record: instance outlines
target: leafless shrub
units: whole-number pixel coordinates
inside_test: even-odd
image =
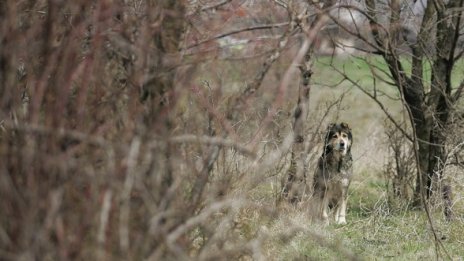
[[[198,82],[195,66],[206,57],[218,65],[214,52],[221,52],[214,39],[219,39],[217,23],[207,23],[200,21],[216,12],[224,12],[214,18],[230,15],[226,12],[241,15],[245,12],[239,2],[227,1],[186,7],[184,1],[1,1],[0,50],[0,193],[2,198],[0,220],[0,260],[126,259],[133,260],[225,259],[249,257],[266,259],[261,247],[271,238],[280,236],[243,221],[248,214],[272,217],[277,214],[275,205],[250,199],[268,179],[278,175],[284,165],[293,140],[287,129],[284,99],[289,91],[296,66],[291,64],[276,86],[277,92],[269,91],[264,102],[252,96],[266,80],[264,76],[281,53],[290,50],[286,43],[300,31],[287,25],[305,17],[288,6],[275,4],[274,8],[280,8],[279,16],[290,20],[262,28],[242,29],[245,33],[251,30],[271,30],[276,36],[267,44],[263,44],[264,64],[252,62],[235,73],[258,68],[251,85],[244,87],[245,91],[228,92],[224,78],[214,81]],[[289,227],[281,237],[293,238],[301,229],[297,225]],[[203,16],[194,16],[200,12],[209,12]]]
[[[442,208],[447,220],[453,220],[453,209],[457,203],[463,199],[459,195],[462,191],[462,170],[464,166],[462,163],[463,159],[464,137],[460,130],[463,125],[463,119],[459,107],[455,112],[451,114],[451,118],[449,126],[446,130],[442,128],[442,131],[447,138],[444,150],[445,157],[440,163],[440,168],[433,182],[432,186],[437,187],[437,191],[441,191],[439,195],[435,195],[431,200],[436,208]],[[452,191],[456,191],[453,194]]]
[[[401,199],[398,201],[407,204],[411,200],[414,187],[416,168],[414,163],[414,155],[412,151],[412,144],[395,126],[387,125],[385,128],[386,140],[389,153],[384,169],[384,173],[387,183],[387,187],[391,196],[394,198]]]

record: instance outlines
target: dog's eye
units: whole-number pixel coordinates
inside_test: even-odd
[[[338,134],[334,134],[333,133],[332,138],[338,138]]]
[[[347,136],[347,134],[343,133],[342,136],[344,138],[348,137]]]

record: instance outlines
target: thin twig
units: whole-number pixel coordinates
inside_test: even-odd
[[[222,38],[232,35],[244,32],[258,30],[271,29],[283,27],[289,25],[289,22],[281,22],[283,23],[278,23],[265,25],[249,26],[251,27],[242,28],[230,31],[230,32],[223,33],[204,40],[202,40],[186,47],[185,49],[190,49],[209,42]]]
[[[252,158],[256,158],[256,153],[252,150],[243,145],[241,145],[236,142],[232,140],[221,138],[222,137],[201,136],[186,134],[187,135],[182,135],[169,138],[169,141],[173,143],[201,143],[211,145],[218,145],[226,147],[230,147],[243,154]],[[156,142],[153,146],[157,146]]]
[[[136,171],[135,170],[137,160],[140,150],[141,143],[141,139],[137,136],[133,138],[129,153],[127,159],[127,163],[126,178],[123,187],[121,198],[121,205],[119,225],[120,246],[123,252],[127,254],[130,246],[129,231],[130,204],[130,196],[135,180]]]
[[[9,129],[28,132],[33,133],[44,135],[56,135],[62,138],[69,138],[95,145],[102,147],[107,147],[108,143],[103,137],[87,134],[79,131],[62,128],[51,128],[41,125],[35,124],[31,124],[23,122],[17,124],[12,121],[8,120],[2,121],[2,125],[5,129]]]
[[[108,224],[109,216],[111,208],[112,197],[112,193],[111,189],[107,189],[104,194],[100,217],[100,224],[97,235],[97,241],[99,245],[99,258],[97,259],[101,260],[105,259],[104,253],[104,248],[106,241],[106,231]]]

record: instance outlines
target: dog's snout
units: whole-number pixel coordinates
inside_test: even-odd
[[[345,142],[343,141],[340,142],[340,147],[344,148],[343,147],[345,146]]]

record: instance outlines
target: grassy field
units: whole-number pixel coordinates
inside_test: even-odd
[[[274,237],[266,243],[264,257],[275,260],[344,260],[348,258],[370,260],[432,260],[437,258],[437,248],[440,254],[439,259],[463,260],[464,254],[464,228],[462,190],[463,178],[462,173],[457,172],[447,173],[453,177],[455,221],[449,223],[444,221],[439,205],[432,209],[431,217],[433,221],[433,227],[441,243],[437,247],[430,224],[424,211],[411,210],[405,202],[400,202],[390,196],[386,179],[384,175],[384,169],[388,156],[385,132],[386,117],[375,102],[351,83],[343,78],[337,71],[343,71],[368,90],[373,90],[374,85],[386,94],[380,98],[397,121],[402,121],[405,113],[398,98],[398,94],[394,87],[382,82],[374,82],[371,76],[369,67],[361,59],[341,59],[321,58],[315,63],[314,84],[311,91],[311,114],[308,119],[317,118],[320,109],[343,94],[344,97],[337,110],[329,116],[329,121],[346,121],[352,126],[355,138],[353,147],[355,176],[349,192],[348,223],[345,227],[332,224],[326,227],[310,221],[304,207],[295,207],[282,203],[275,205],[276,196],[280,187],[280,176],[271,176],[268,180],[249,192],[254,202],[261,205],[267,205],[277,213],[275,217],[266,216],[251,209],[244,211],[240,219],[242,237],[251,238],[257,234],[284,235],[290,228],[299,230],[296,237]],[[378,61],[373,61],[377,67],[385,69],[385,65]]]
[[[284,234],[291,228],[301,229],[297,236],[289,240],[284,239],[268,242],[266,255],[276,260],[344,260],[350,257],[362,260],[432,260],[436,258],[435,244],[431,227],[424,212],[411,210],[388,197],[383,181],[369,173],[357,173],[350,190],[348,214],[348,224],[343,226],[332,224],[326,227],[309,220],[304,208],[294,208],[284,203],[277,208],[278,217],[273,219],[254,214],[251,210],[246,217],[247,224],[253,226],[246,230],[249,235],[253,235],[252,231],[266,230],[271,234]],[[432,215],[434,228],[442,244],[440,248],[441,257],[447,259],[443,247],[453,260],[460,260],[464,255],[464,221],[459,214],[463,209],[454,209],[458,213],[456,220],[450,223],[444,221],[439,209],[434,209]],[[264,204],[272,195],[261,194],[256,200]]]
[[[348,215],[348,224],[344,226],[332,224],[326,227],[310,221],[302,209],[295,209],[289,206],[280,206],[279,216],[271,221],[266,217],[255,216],[247,217],[247,222],[259,226],[259,231],[264,229],[272,234],[283,234],[290,228],[300,226],[301,231],[292,240],[275,240],[268,243],[268,251],[267,256],[277,260],[344,260],[348,257],[367,260],[432,260],[436,258],[435,246],[430,225],[424,212],[420,211],[413,211],[406,208],[395,207],[388,198],[381,184],[363,183],[358,175],[353,184],[350,191]],[[445,222],[438,210],[434,210],[432,215],[434,227],[442,244],[440,251],[443,258],[447,259],[443,247],[453,260],[460,260],[464,255],[464,237],[463,220],[459,217],[454,221],[450,223]],[[247,231],[255,231],[251,227]]]

